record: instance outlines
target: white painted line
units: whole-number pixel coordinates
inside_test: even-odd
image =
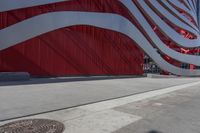
[[[100,111],[108,109],[112,109],[112,108],[120,106],[126,104],[134,102],[139,101],[150,98],[161,95],[169,93],[175,91],[179,90],[193,86],[200,84],[200,81],[196,82],[195,82],[182,85],[175,86],[162,89],[148,92],[144,93],[138,94],[135,95],[122,98],[111,100],[101,102],[87,105],[78,107],[78,108],[90,111],[95,111],[93,112]]]
[[[112,100],[82,106],[70,109],[43,114],[30,117],[28,117],[25,119],[32,118],[41,118],[54,119],[63,122],[65,126],[65,130],[64,133],[110,133],[115,131],[123,127],[142,119],[142,117],[131,114],[126,113],[117,111],[112,108],[116,107],[133,102],[139,101],[168,93],[186,88],[194,86],[200,84],[200,80],[199,82],[195,82],[182,85],[175,86],[162,89],[148,92],[131,96]],[[9,121],[2,123],[0,123],[0,125],[7,123]],[[162,104],[158,103],[156,104],[160,105]]]

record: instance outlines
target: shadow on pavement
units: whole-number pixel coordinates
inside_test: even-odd
[[[12,81],[4,82],[0,82],[0,86],[10,86],[23,85],[40,84],[55,83],[68,82],[72,82],[87,81],[104,80],[118,79],[133,78],[140,78],[145,76],[139,76],[129,75],[131,76],[127,75],[129,76],[90,76],[74,77],[62,77],[46,78],[31,78],[30,80],[26,81]]]
[[[162,132],[154,130],[152,130],[148,132],[146,133],[162,133]]]

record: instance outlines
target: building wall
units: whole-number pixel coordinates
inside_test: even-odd
[[[185,76],[200,76],[200,48],[200,36],[198,16],[198,0],[103,0],[19,0],[1,0],[0,3],[0,47],[1,71],[27,71],[34,75],[107,75],[142,74],[143,58],[143,52],[151,58],[164,73],[170,73]]]
[[[142,63],[143,65],[143,53],[131,39],[120,33],[91,26],[81,25],[68,27],[60,28],[25,41],[26,42],[19,43],[14,46],[4,49],[0,51],[0,71],[27,71],[33,75],[42,76],[53,76],[76,75],[139,75],[143,74]],[[63,11],[85,11],[100,12],[119,13],[128,16],[126,11],[122,9],[121,5],[117,2],[113,0],[100,0],[102,1],[86,0],[84,1],[79,0],[75,1],[60,2],[55,4],[43,5],[8,11],[0,13],[0,30],[32,17],[50,12]],[[17,33],[20,34],[20,29]]]

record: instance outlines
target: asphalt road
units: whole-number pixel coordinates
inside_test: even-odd
[[[61,109],[87,104],[109,99],[145,92],[152,90],[160,89],[172,86],[194,82],[200,80],[200,78],[175,78],[161,79],[139,78],[128,78],[126,79],[119,79],[103,80],[83,81],[73,82],[69,82],[47,83],[49,82],[41,83],[38,79],[38,84],[26,84],[25,82],[19,83],[16,85],[10,85],[8,84],[0,86],[0,121],[2,121],[19,117],[30,115]]]

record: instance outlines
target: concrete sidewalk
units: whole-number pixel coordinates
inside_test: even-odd
[[[46,84],[41,84],[9,86],[0,86],[0,121],[31,115],[36,114],[58,110],[65,109],[73,107],[106,100],[116,98],[132,95],[136,94],[164,88],[183,84],[195,82],[200,80],[199,78],[172,78],[164,79],[166,78],[161,79],[141,78],[130,78],[126,79],[119,79],[91,81],[66,82]]]
[[[153,132],[158,133],[199,133],[200,129],[199,124],[200,117],[198,112],[200,108],[199,104],[200,91],[199,89],[200,85],[200,81],[179,85],[178,85],[156,90],[146,92],[121,98],[90,104],[73,108],[37,115],[26,117],[20,119],[30,119],[39,118],[50,119],[59,121],[64,123],[65,127],[64,133],[78,133],[82,132],[87,133],[109,133],[113,132],[120,133],[149,133]],[[11,122],[16,120],[9,121],[0,122],[0,126],[6,123]],[[152,79],[143,79],[149,81],[149,84]]]
[[[141,117],[141,119],[135,122],[133,122],[111,133],[200,133],[200,114],[199,116],[200,108],[200,84],[198,85],[192,86],[181,90],[155,97],[136,102],[130,103],[113,109],[116,111],[120,111],[118,112],[126,113],[130,115],[139,116]]]

